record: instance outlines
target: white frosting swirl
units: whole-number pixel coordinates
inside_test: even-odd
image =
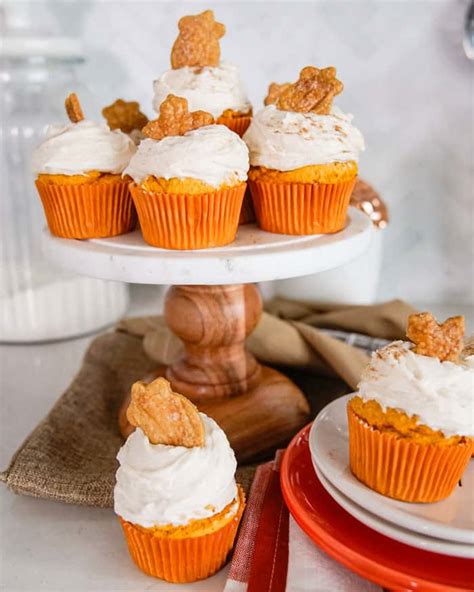
[[[237,497],[237,488],[235,480],[236,459],[225,434],[213,420],[201,413],[205,429],[205,445],[201,447],[188,448],[180,446],[152,445],[139,427],[128,438],[117,455],[120,466],[117,472],[114,493],[114,511],[125,520],[145,527],[188,524],[190,520],[207,518],[221,511]]]
[[[137,184],[150,176],[167,179],[174,178],[191,178],[200,180],[214,187],[219,187],[224,184],[232,184],[246,180],[249,167],[248,150],[246,144],[233,132],[223,125],[210,125],[193,130],[181,136],[170,136],[158,141],[149,138],[141,141],[136,154],[134,155],[124,173],[130,175]]]
[[[269,105],[255,115],[243,138],[249,148],[251,165],[264,167],[281,171],[287,171],[310,165],[327,164],[337,162],[358,161],[359,152],[365,149],[363,137],[359,130],[352,125],[352,115],[347,115],[335,107],[329,115],[320,115],[313,113],[299,113],[279,110],[273,105]]]
[[[205,67],[201,68],[187,67],[169,70],[153,83],[154,90],[153,107],[158,113],[161,104],[170,93],[187,99],[189,111],[203,110],[209,112],[217,119],[225,110],[230,109],[238,112],[247,113],[251,108],[237,67],[230,64],[222,63],[216,67]]]
[[[108,126],[98,124],[88,120],[83,120],[79,122],[60,126],[56,125],[48,127],[46,138],[34,152],[32,160],[33,169],[36,174],[51,174],[80,175],[92,170],[108,173],[121,174],[137,149],[130,137],[119,130],[111,131]]]
[[[447,361],[443,362],[436,358],[417,354],[410,349],[411,344],[397,340],[373,354],[369,365],[363,374],[358,386],[359,394],[363,400],[375,399],[385,409],[389,407],[402,410],[410,416],[418,415],[420,424],[426,425],[435,430],[441,430],[445,436],[456,435],[474,437],[474,356],[470,356],[458,364]]]

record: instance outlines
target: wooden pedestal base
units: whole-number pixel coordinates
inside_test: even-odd
[[[185,354],[171,366],[160,368],[154,376],[146,377],[146,381],[163,375],[170,381],[174,390],[185,395],[195,403],[201,411],[213,418],[226,433],[239,461],[247,461],[289,440],[308,419],[309,406],[302,392],[285,376],[269,367],[261,366],[245,348],[245,338],[255,327],[261,315],[261,298],[253,284],[223,286],[173,286],[168,292],[165,304],[165,317],[170,328],[184,342]],[[119,424],[122,435],[126,438],[133,429],[127,420],[126,412],[129,402],[127,397],[120,411]]]

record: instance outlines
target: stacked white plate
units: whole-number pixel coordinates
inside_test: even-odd
[[[332,402],[317,416],[310,433],[310,448],[313,465],[321,483],[334,500],[351,515],[372,529],[397,541],[428,551],[457,557],[474,558],[474,459],[469,465],[460,483],[448,498],[439,502],[427,504],[401,502],[378,494],[356,479],[351,472],[349,464],[348,433],[346,409],[347,401],[354,395],[347,395]]]

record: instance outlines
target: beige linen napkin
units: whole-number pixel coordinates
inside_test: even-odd
[[[122,442],[117,425],[117,413],[123,398],[134,381],[142,378],[159,364],[172,362],[181,353],[181,342],[173,336],[159,317],[125,319],[119,325],[118,330],[96,337],[86,353],[79,373],[46,417],[18,449],[6,470],[0,474],[0,479],[14,492],[71,503],[107,507],[112,505],[117,452]],[[304,391],[310,402],[313,415],[329,401],[349,390],[340,379],[326,377],[341,377],[354,389],[368,355],[355,347],[319,330],[319,328],[353,331],[377,338],[395,339],[404,337],[407,316],[414,310],[399,300],[379,305],[340,307],[322,310],[317,307],[286,301],[276,301],[268,308],[248,342],[249,349],[264,363],[283,366]],[[247,488],[254,474],[255,466],[239,467],[238,479]],[[352,341],[357,343],[357,334]]]

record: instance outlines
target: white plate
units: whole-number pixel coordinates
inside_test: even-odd
[[[348,432],[346,410],[347,401],[354,395],[347,395],[334,401],[324,408],[317,417],[311,429],[309,442],[312,457],[327,479],[341,492],[364,509],[396,525],[432,537],[474,545],[474,462],[471,461],[462,478],[462,486],[458,486],[446,500],[429,504],[401,502],[378,494],[356,479],[351,472],[349,465]]]
[[[335,501],[345,510],[355,518],[370,528],[390,538],[413,547],[436,553],[439,553],[451,556],[472,559],[474,558],[474,546],[435,538],[414,532],[397,526],[385,520],[374,515],[352,501],[338,490],[324,475],[318,467],[313,458],[313,465],[316,473],[320,481],[324,488]]]

